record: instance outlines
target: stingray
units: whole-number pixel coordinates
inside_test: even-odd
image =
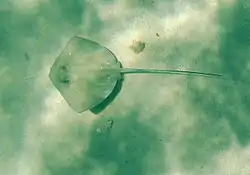
[[[107,48],[92,40],[77,36],[72,37],[66,45],[66,46],[56,59],[49,72],[49,77],[52,83],[60,93],[64,99],[73,110],[79,113],[89,110],[93,113],[97,114],[103,111],[114,100],[121,90],[125,74],[131,74],[146,73],[151,74],[167,74],[178,75],[199,76],[217,78],[222,78],[222,75],[214,73],[208,73],[191,71],[173,70],[145,69],[123,68],[122,64],[116,57],[114,53]]]

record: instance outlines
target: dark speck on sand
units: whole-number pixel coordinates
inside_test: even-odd
[[[29,61],[30,59],[28,54],[27,51],[24,55],[26,60]]]

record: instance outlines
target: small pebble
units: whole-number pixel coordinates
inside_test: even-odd
[[[146,46],[145,42],[134,40],[132,45],[130,46],[130,50],[131,49],[137,54],[141,53],[145,48],[145,44]]]

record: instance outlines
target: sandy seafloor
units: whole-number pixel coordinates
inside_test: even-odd
[[[108,0],[6,0],[0,0],[0,167],[0,175],[246,175],[250,174],[250,96],[249,85],[241,83],[233,84],[228,81],[180,76],[150,75],[130,75],[126,77],[122,91],[107,109],[97,116],[87,112],[79,114],[74,112],[61,97],[48,78],[48,74],[50,67],[69,39],[76,34],[88,37],[104,45],[114,52],[125,67],[184,69],[207,72],[220,73],[235,80],[248,80],[250,72],[250,0],[244,0]],[[140,40],[146,43],[144,51],[136,55],[129,47],[134,40]],[[114,122],[113,128],[106,132],[97,132],[111,118]]]

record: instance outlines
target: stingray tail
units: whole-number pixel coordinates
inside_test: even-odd
[[[210,77],[213,78],[224,78],[223,75],[215,73],[207,73],[194,71],[178,70],[167,70],[149,69],[136,69],[128,68],[124,68],[120,70],[122,74],[137,74],[141,73],[152,74],[166,74],[177,75],[194,76]]]

